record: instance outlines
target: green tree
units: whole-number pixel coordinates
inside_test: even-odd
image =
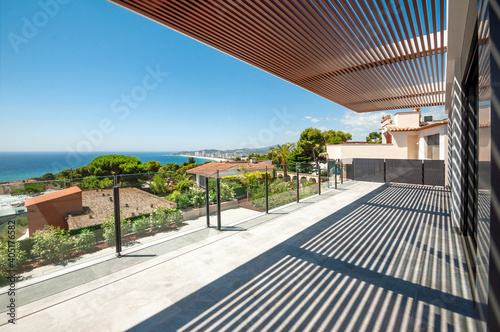
[[[371,143],[379,143],[381,142],[382,134],[378,132],[373,132],[369,133],[368,137],[366,137],[366,142]],[[374,142],[377,140],[379,140],[379,142]]]
[[[295,146],[295,143],[286,143],[282,145],[278,145],[275,149],[274,147],[273,152],[280,156],[282,161],[283,168],[284,174],[284,181],[287,181],[287,164],[286,166],[288,156],[290,155]]]
[[[96,176],[112,175],[129,174],[142,173],[147,172],[147,167],[145,167],[139,159],[134,157],[122,155],[108,155],[106,156],[101,156],[94,159],[87,167],[90,173]]]
[[[168,192],[169,187],[166,181],[163,177],[159,175],[155,175],[152,182],[150,184],[150,188],[153,193],[158,194],[164,194]]]
[[[161,166],[161,163],[157,161],[151,160],[145,164],[145,166],[148,172],[154,173],[158,172]]]
[[[195,162],[195,158],[193,157],[188,157],[188,164],[194,164]]]
[[[184,173],[184,174],[179,175],[177,179],[177,189],[182,192],[188,191],[193,185],[194,184],[193,181],[191,181],[188,175]]]

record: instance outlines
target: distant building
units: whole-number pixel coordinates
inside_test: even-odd
[[[29,235],[31,238],[37,230],[42,230],[46,225],[51,225],[68,230],[67,218],[70,213],[78,212],[83,210],[82,201],[82,190],[76,186],[27,199],[24,206],[27,208]]]
[[[267,171],[270,172],[274,169],[274,166],[269,164],[265,162],[225,162],[221,163],[217,162],[211,162],[192,169],[185,171],[188,173],[196,175],[196,183],[200,186],[205,187],[205,178],[216,178],[217,174],[217,170],[219,173],[219,177],[231,176],[244,174],[245,170],[250,173],[257,172],[265,172],[267,166]]]
[[[346,144],[327,145],[328,159],[337,159],[348,160],[354,158],[404,159],[420,159],[443,160],[447,159],[448,143],[447,133],[448,131],[448,120],[433,121],[429,118],[422,119],[419,108],[409,112],[400,112],[396,113],[393,121],[390,115],[385,116],[382,120],[382,144],[369,144],[365,142],[346,142]]]

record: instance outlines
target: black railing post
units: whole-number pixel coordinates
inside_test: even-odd
[[[206,196],[205,194],[206,202],[206,219],[207,227],[210,227],[210,205],[209,186],[209,179],[207,175],[205,178],[205,182]]]
[[[426,184],[425,183],[425,162],[426,161],[422,160],[422,185]]]
[[[217,229],[220,230],[221,230],[221,207],[220,188],[220,184],[219,171],[217,171],[216,189],[217,195]]]
[[[299,189],[300,191],[299,169],[299,164],[296,164],[296,174],[297,180],[296,178],[297,192],[297,203],[299,202],[300,198]]]
[[[335,185],[335,189],[337,189],[337,171],[338,169],[337,164],[338,166],[337,161],[335,161],[334,170]]]
[[[270,213],[269,212],[269,200],[268,183],[268,174],[267,167],[266,165],[265,174],[265,182],[266,206],[266,214]]]
[[[340,183],[343,184],[343,165],[342,161],[339,161],[340,169]]]
[[[384,168],[384,183],[388,182],[387,181],[386,176],[386,162],[385,158],[383,162]]]
[[[116,249],[116,253],[117,257],[121,257],[121,241],[122,243],[121,234],[121,224],[120,213],[119,192],[119,188],[117,185],[117,178],[115,174],[114,178],[113,197],[114,205],[115,233]]]
[[[318,194],[321,195],[321,171],[319,163],[317,164],[318,170]]]

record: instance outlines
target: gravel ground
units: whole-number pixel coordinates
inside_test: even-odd
[[[114,212],[113,189],[100,189],[97,191],[95,190],[83,191],[82,195],[83,213],[73,214],[68,217],[68,223],[69,229],[79,228],[102,223],[106,214],[110,214]],[[175,203],[169,201],[146,192],[137,188],[120,188],[120,208],[122,212],[121,218],[148,213],[158,206],[176,207]]]

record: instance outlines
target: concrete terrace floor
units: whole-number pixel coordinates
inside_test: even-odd
[[[464,255],[459,234],[455,232],[449,216],[448,191],[420,186],[351,182],[340,189],[259,218],[247,227],[243,225],[113,273],[17,308],[18,323],[0,326],[0,330],[31,331],[123,331],[309,331],[474,331],[478,322],[475,318]]]

